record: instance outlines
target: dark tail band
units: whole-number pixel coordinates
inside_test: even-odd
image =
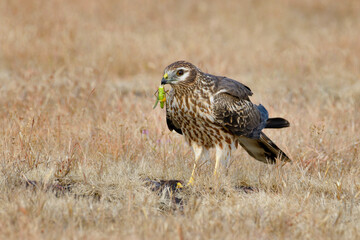
[[[282,128],[289,127],[290,125],[290,124],[286,119],[282,118],[269,118],[266,123],[265,128]]]

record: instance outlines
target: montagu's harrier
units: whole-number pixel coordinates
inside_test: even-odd
[[[226,170],[227,169],[231,153],[239,144],[255,159],[265,163],[274,163],[279,159],[286,162],[290,160],[283,151],[278,148],[261,130],[265,128],[281,128],[289,126],[289,122],[282,118],[269,118],[267,110],[261,105],[256,105],[251,102],[249,98],[253,93],[250,88],[234,80],[224,77],[216,76],[205,73],[191,63],[183,61],[179,61],[173,63],[165,68],[163,77],[161,84],[170,84],[172,88],[167,97],[166,102],[166,120],[169,129],[183,135],[188,143],[192,146],[195,157],[195,162],[193,172],[188,184],[192,184],[194,180],[194,175],[199,159],[205,154],[207,155],[210,148],[216,148],[216,160],[214,174],[218,171],[220,161]]]

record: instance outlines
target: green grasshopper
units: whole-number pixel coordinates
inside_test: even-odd
[[[160,85],[158,89],[154,94],[155,97],[156,95],[156,99],[157,98],[154,106],[153,109],[155,109],[159,101],[160,101],[160,107],[163,108],[164,108],[164,105],[166,101],[166,94],[167,92],[165,90],[163,85]]]

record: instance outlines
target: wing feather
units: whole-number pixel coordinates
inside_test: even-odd
[[[240,99],[249,100],[250,102],[249,96],[252,96],[253,94],[250,88],[247,86],[235,80],[226,77],[222,77],[214,76],[213,77],[215,81],[215,91],[218,92],[225,92],[231,95]]]
[[[178,133],[182,135],[183,134],[179,124],[175,121],[173,119],[171,113],[169,109],[169,105],[173,102],[174,93],[172,89],[167,96],[166,102],[167,100],[166,107],[166,119],[167,125],[170,131],[176,130],[175,131]]]
[[[282,161],[287,162],[291,162],[291,161],[287,155],[273,142],[263,133],[261,133],[259,139],[254,139],[243,137],[239,137],[239,142],[242,147],[254,158],[259,161],[266,163],[272,163],[272,164],[276,163],[276,159],[280,159]]]
[[[258,106],[252,103],[249,98],[252,94],[250,88],[234,80],[223,77],[216,77],[216,85],[215,94],[213,101],[212,111],[218,124],[219,124],[227,130],[238,136],[245,136],[251,138],[259,138],[261,130],[265,127],[268,114],[265,108],[261,105]]]
[[[221,93],[214,96],[213,109],[213,113],[218,124],[219,124],[227,130],[238,136],[255,137],[255,132],[257,132],[259,127],[263,126],[262,121],[263,123],[264,119],[262,119],[261,113],[256,105],[246,100],[240,100],[226,93]]]

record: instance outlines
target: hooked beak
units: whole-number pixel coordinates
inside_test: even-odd
[[[161,81],[161,85],[164,85],[168,83],[168,75],[169,74],[165,73]]]

